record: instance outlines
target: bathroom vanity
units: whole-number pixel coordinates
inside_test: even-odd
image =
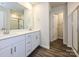
[[[39,30],[35,30],[35,31],[24,31],[24,30],[19,30],[20,32],[14,31],[15,33],[11,33],[7,35],[5,34],[1,36],[0,36],[0,57],[24,57],[27,56],[32,53],[40,45],[40,31]],[[15,34],[16,33],[16,34]]]

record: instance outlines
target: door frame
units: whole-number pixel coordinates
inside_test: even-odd
[[[66,31],[65,33],[66,29],[65,31],[66,26],[64,25],[66,25],[65,22],[65,15],[64,11],[62,11],[63,13],[63,44],[68,45],[64,42],[67,40],[65,38],[66,34],[65,36]],[[49,28],[50,32],[49,35],[50,33],[50,43],[52,39],[52,35],[51,37],[52,33],[51,35],[52,30],[51,27],[52,23],[51,25],[52,18],[51,20],[53,14],[56,14],[52,12],[50,12],[50,21],[48,22],[50,22],[49,26],[50,30]]]

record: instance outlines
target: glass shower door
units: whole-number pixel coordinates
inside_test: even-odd
[[[78,11],[77,16],[77,35],[78,39],[77,37],[78,41],[78,55],[79,53],[79,8],[78,6],[77,13]]]
[[[73,25],[72,28],[73,32],[72,35],[73,33],[72,38],[73,40],[72,45],[74,49],[75,49],[78,54],[79,52],[79,8],[78,7],[73,11],[72,16],[72,21],[73,19],[72,24]]]

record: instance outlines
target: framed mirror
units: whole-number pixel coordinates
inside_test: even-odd
[[[5,8],[7,14],[6,17],[7,18],[6,21],[7,24],[6,25],[7,28],[11,30],[22,29],[24,29],[24,11],[28,9],[16,2],[2,2],[4,3],[0,3],[3,8]]]
[[[11,30],[16,30],[20,29],[18,30],[23,29],[27,29],[28,30],[33,28],[34,23],[33,16],[32,9],[31,5],[30,8],[25,7],[19,3],[17,2],[0,2],[0,6],[4,8],[5,8],[5,17],[2,18],[5,18],[5,23],[4,24],[6,25],[3,25],[7,28],[5,28],[7,32],[8,31],[9,32]],[[5,27],[2,28],[3,30],[4,28]]]

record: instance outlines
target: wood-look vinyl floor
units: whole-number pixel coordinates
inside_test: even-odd
[[[51,45],[51,49],[47,49],[40,47],[39,47],[34,51],[33,52],[33,53],[28,56],[31,57],[76,57],[76,56],[71,48],[68,47],[61,42],[64,42],[60,39],[57,40],[52,42],[51,41],[50,47]]]

